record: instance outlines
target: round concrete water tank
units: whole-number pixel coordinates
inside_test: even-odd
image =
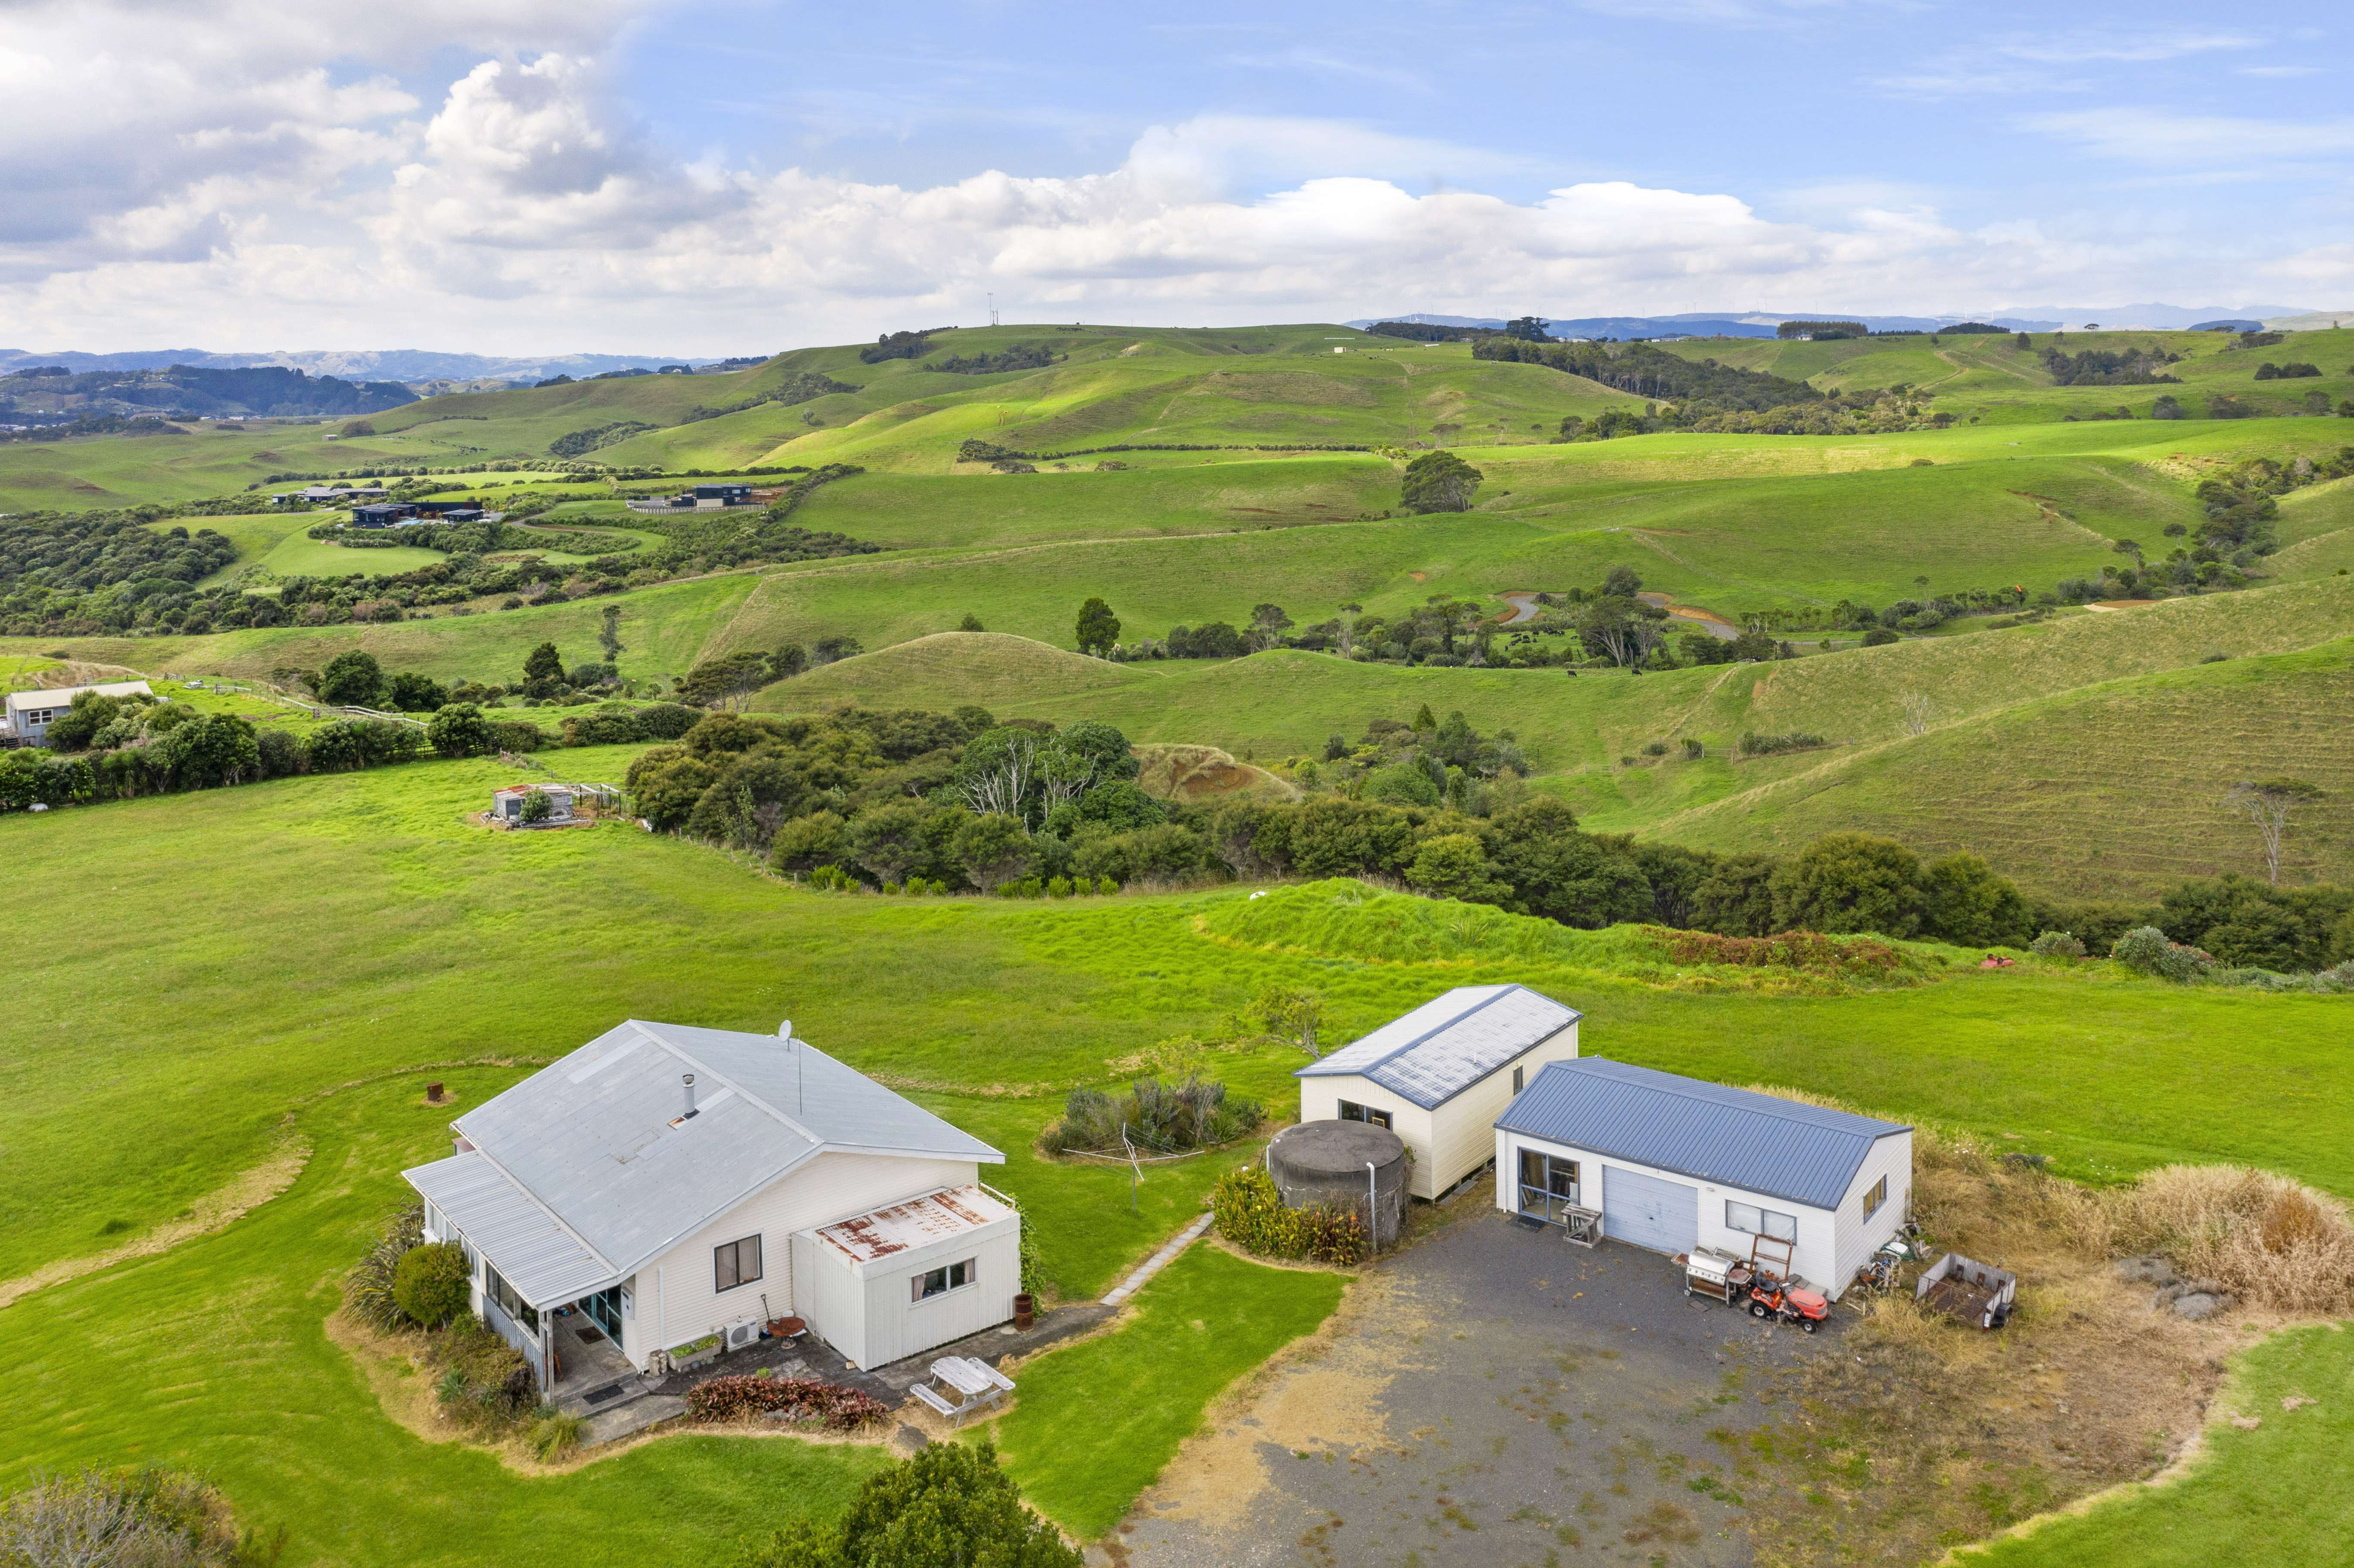
[[[1266,1165],[1288,1208],[1322,1204],[1352,1213],[1363,1223],[1371,1207],[1375,1248],[1393,1245],[1398,1235],[1406,1198],[1407,1158],[1404,1142],[1389,1128],[1354,1121],[1326,1120],[1299,1124],[1284,1129],[1268,1144]]]

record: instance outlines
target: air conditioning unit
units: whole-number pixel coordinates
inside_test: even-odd
[[[731,1351],[746,1348],[757,1342],[759,1336],[759,1325],[754,1321],[748,1321],[729,1326],[724,1330],[726,1350]]]

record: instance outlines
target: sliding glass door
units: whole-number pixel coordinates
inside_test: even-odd
[[[1581,1206],[1578,1161],[1522,1147],[1519,1155],[1520,1212],[1553,1224],[1566,1223],[1566,1210]]]

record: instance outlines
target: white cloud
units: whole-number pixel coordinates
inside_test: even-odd
[[[2027,117],[2025,126],[2077,143],[2090,151],[2119,159],[2161,164],[2232,163],[2246,160],[2306,160],[2340,156],[2354,150],[2354,118],[2308,123],[2226,116],[2179,114],[2147,109],[2117,107]]]
[[[1035,178],[991,169],[919,188],[682,157],[660,146],[617,102],[602,67],[642,6],[617,0],[422,0],[403,7],[327,3],[293,15],[262,0],[190,0],[171,9],[43,3],[14,11],[0,72],[16,111],[0,122],[0,343],[111,349],[176,342],[222,348],[413,345],[523,352],[567,348],[743,352],[979,316],[984,291],[1020,315],[1196,323],[1344,317],[1373,311],[1676,311],[1766,300],[1838,309],[1986,308],[2026,291],[2092,296],[2143,288],[2152,266],[2183,276],[2178,249],[2008,224],[1956,228],[1922,190],[1862,183],[1794,191],[1769,216],[1736,196],[1606,180],[1563,184],[1533,200],[1482,193],[1481,184],[1528,184],[1527,160],[1330,119],[1204,115],[1144,129],[1092,174]],[[2312,129],[2115,111],[2036,122],[2096,150],[2232,146],[2314,136]],[[454,81],[420,75],[452,43],[472,51]],[[2308,252],[2317,281],[2335,260]]]
[[[2016,36],[1992,46],[2001,54],[2042,64],[2150,63],[2211,52],[2243,50],[2264,47],[2264,39],[2244,34],[2188,31],[2098,31],[2083,29],[2056,34]]]

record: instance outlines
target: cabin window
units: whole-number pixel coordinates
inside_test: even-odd
[[[911,1303],[920,1302],[977,1283],[977,1259],[967,1259],[910,1277]]]
[[[1728,1200],[1726,1203],[1726,1224],[1731,1230],[1793,1243],[1797,1240],[1797,1218],[1792,1215]]]
[[[1341,1099],[1338,1107],[1340,1119],[1363,1122],[1386,1128],[1392,1128],[1393,1119],[1391,1111],[1368,1107]]]
[[[1515,1065],[1512,1074],[1512,1091],[1516,1095],[1522,1091],[1524,1085],[1524,1065]]]
[[[1886,1202],[1888,1195],[1888,1178],[1884,1173],[1865,1195],[1863,1205],[1863,1215],[1868,1220]]]
[[[720,1293],[763,1278],[761,1238],[757,1234],[715,1247],[715,1291]]]

